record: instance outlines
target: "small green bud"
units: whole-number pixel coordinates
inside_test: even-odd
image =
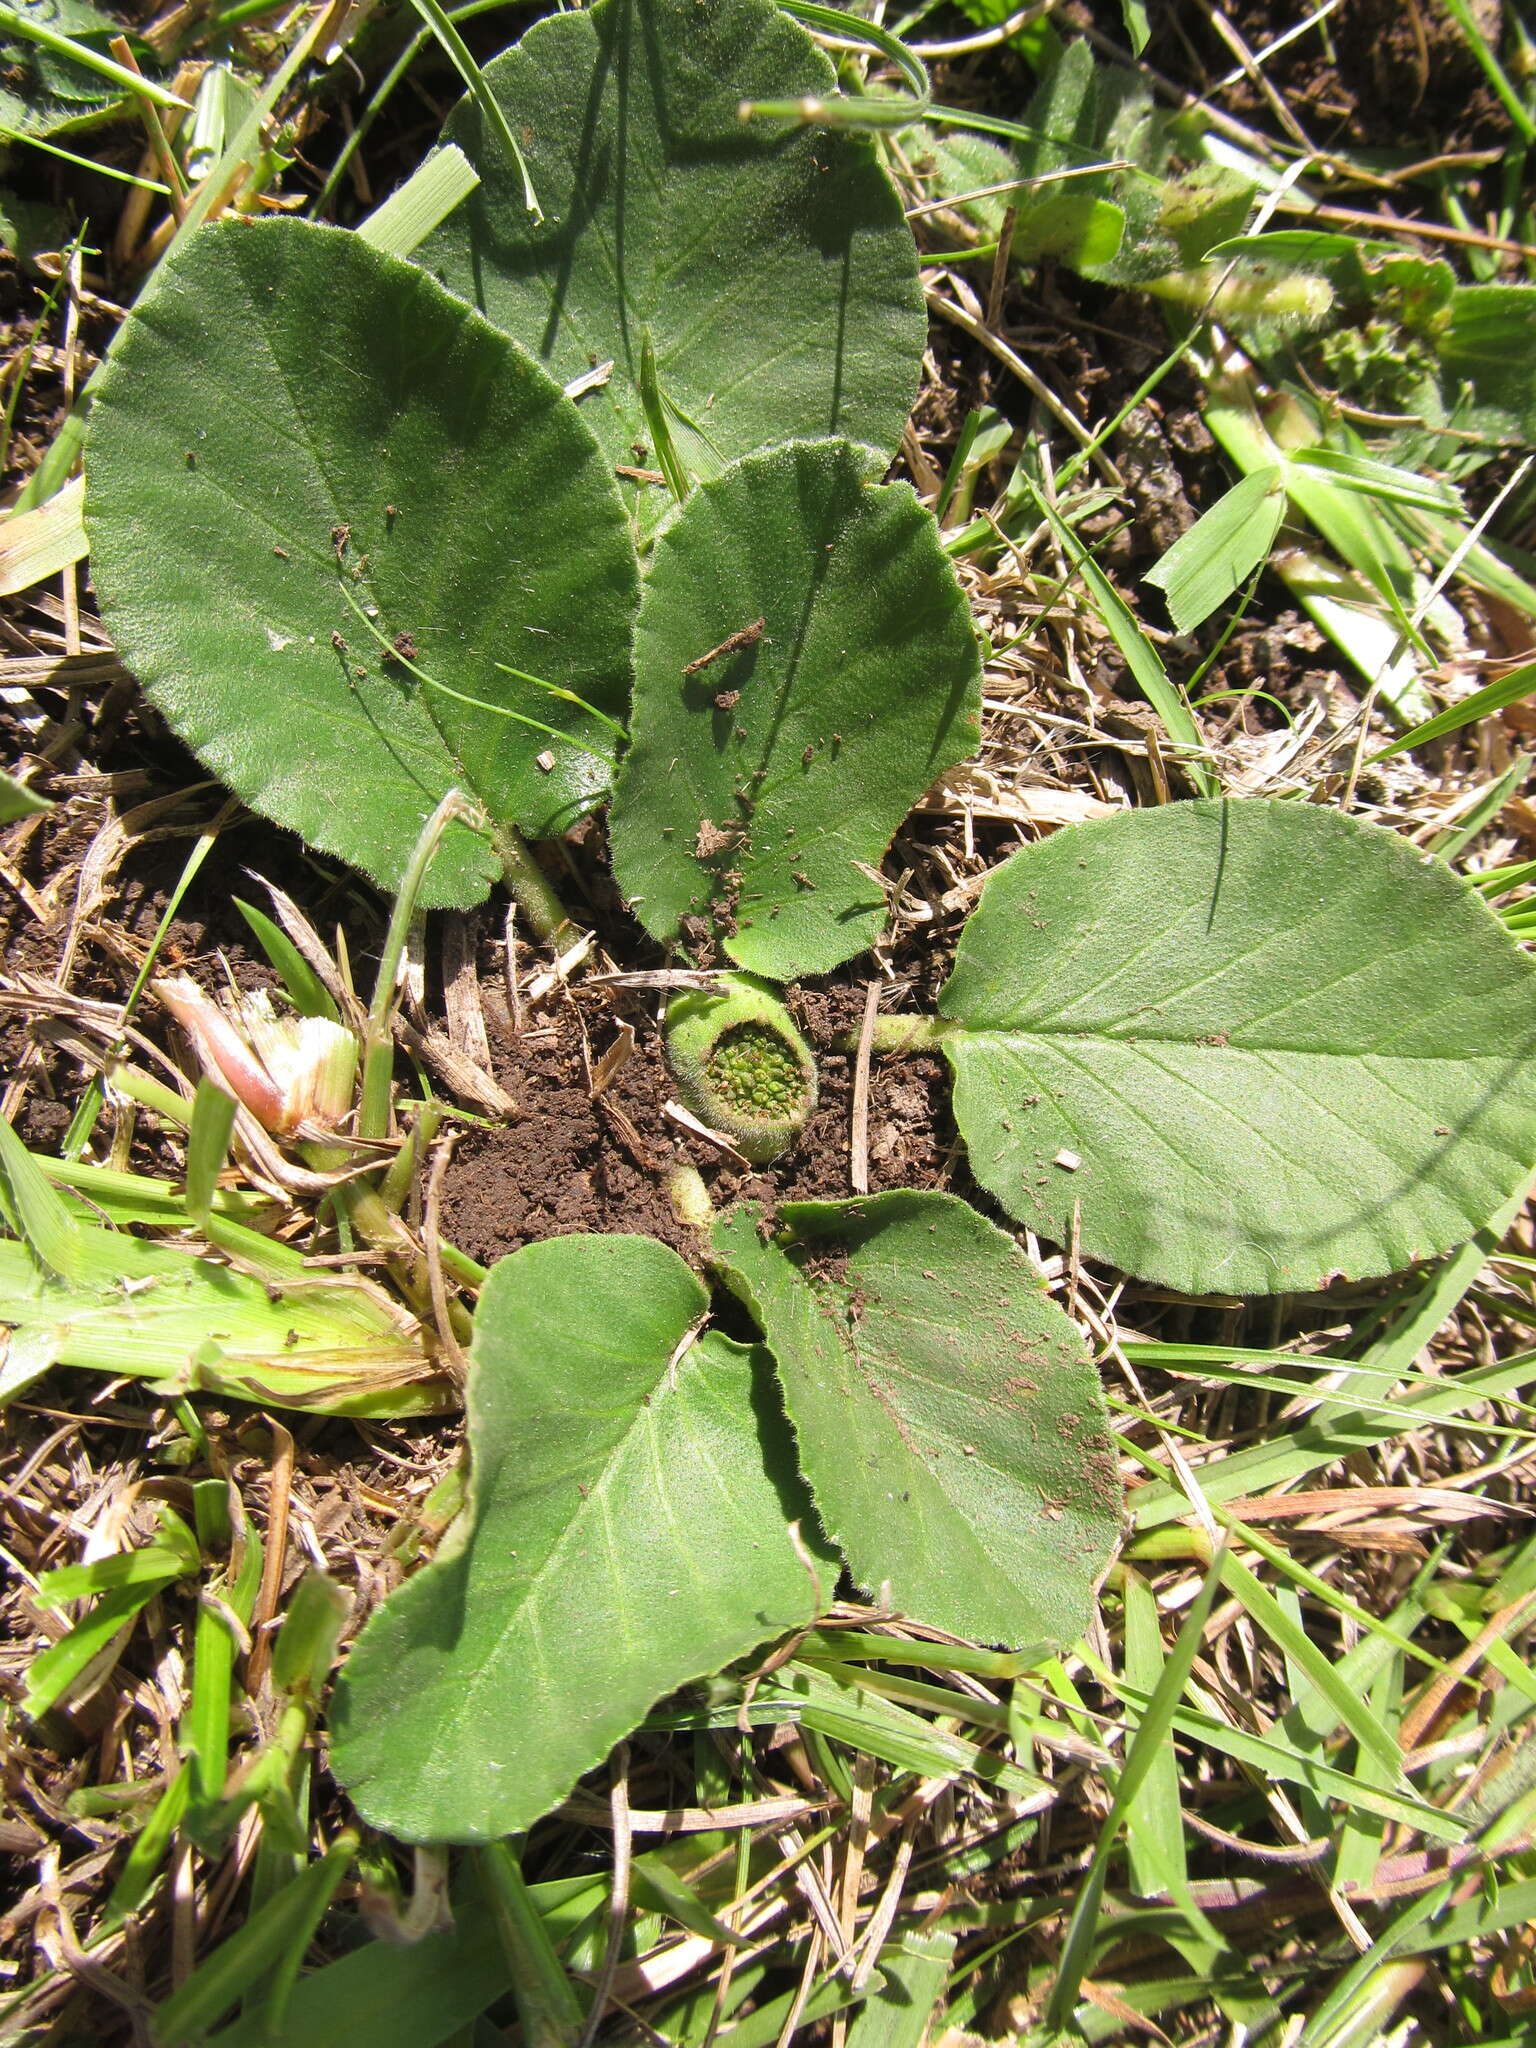
[[[679,996],[669,1005],[665,1027],[668,1053],[685,1108],[731,1141],[753,1164],[767,1164],[788,1148],[817,1103],[817,1074],[811,1052],[783,1005],[766,984],[747,974],[723,975],[715,989]]]

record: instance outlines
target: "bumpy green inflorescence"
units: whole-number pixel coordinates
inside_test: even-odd
[[[778,1122],[796,1113],[804,1094],[804,1076],[799,1063],[779,1033],[760,1023],[741,1023],[722,1035],[709,1059],[710,1078],[715,1088],[743,1116]]]
[[[816,1071],[811,1052],[785,1007],[768,984],[748,975],[732,973],[721,976],[712,990],[688,993],[669,1004],[665,1034],[669,1056],[683,1104],[712,1128],[724,1135],[754,1164],[770,1163],[792,1144],[817,1101]]]

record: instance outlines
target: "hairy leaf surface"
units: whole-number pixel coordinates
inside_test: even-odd
[[[836,89],[832,65],[801,29],[766,0],[600,0],[600,5],[543,19],[484,73],[524,152],[545,218],[538,224],[525,209],[521,176],[471,100],[458,107],[445,130],[478,170],[483,184],[415,256],[531,350],[565,383],[612,359],[612,379],[580,402],[613,463],[657,468],[639,390],[646,334],[685,468],[702,476],[749,450],[795,436],[842,435],[893,455],[916,392],[926,329],[915,248],[898,197],[868,137],[741,120],[741,101],[827,95]],[[645,482],[627,485],[646,529],[668,509],[667,492]]]
[[[927,1623],[983,1640],[1044,1648],[1074,1642],[1089,1620],[1093,1586],[1109,1560],[1119,1531],[1122,1498],[1099,1381],[1076,1327],[1044,1294],[1038,1276],[1013,1241],[955,1196],[902,1191],[846,1203],[785,1203],[777,1219],[792,1235],[787,1249],[761,1239],[758,1211],[741,1207],[714,1225],[715,1250],[746,1294],[776,1362],[804,1471],[825,1527],[843,1550],[858,1584],[872,1592],[888,1584],[896,1607]]]
[[[863,453],[842,442],[798,443],[747,458],[696,490],[657,542],[637,628],[632,743],[621,770],[611,821],[615,874],[649,932],[674,939],[691,916],[713,923],[737,963],[778,980],[827,971],[870,945],[884,925],[885,895],[865,868],[879,862],[906,813],[945,770],[973,752],[978,739],[980,656],[965,600],[929,515],[906,484],[870,484]]]
[[[1135,1274],[1185,1291],[1276,1292],[1391,1272],[1466,1240],[1536,1164],[1536,971],[1476,895],[1441,863],[1388,832],[1300,802],[1204,800],[1122,815],[1061,833],[1014,856],[986,885],[939,1003],[955,1078],[955,1111],[975,1176],[1020,1222]]]
[[[709,1306],[703,1287],[672,1251],[645,1237],[571,1235],[532,1244],[498,1264],[485,1285],[477,1313],[468,1404],[471,1449],[470,1504],[435,1560],[391,1596],[368,1624],[345,1668],[332,1717],[332,1765],[367,1819],[409,1841],[485,1841],[525,1828],[559,1801],[662,1696],[811,1618],[814,1588],[787,1529],[804,1510],[765,1355],[711,1333],[687,1345]]]
[[[451,786],[481,799],[490,830],[451,826],[427,880],[424,905],[478,902],[498,873],[493,827],[509,821],[538,836],[569,826],[607,789],[615,735],[587,712],[496,665],[538,676],[622,720],[638,573],[623,511],[598,449],[570,401],[524,353],[414,266],[382,256],[356,236],[292,220],[219,224],[190,237],[131,316],[99,387],[88,444],[86,516],[103,615],[126,660],[170,722],[212,771],[255,808],[393,889],[427,816]],[[422,675],[382,647],[346,600],[345,590]],[[506,713],[560,729],[554,738]]]

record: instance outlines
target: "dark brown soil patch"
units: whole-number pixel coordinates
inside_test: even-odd
[[[864,990],[846,981],[818,991],[801,1006],[818,1044],[821,1098],[798,1146],[771,1170],[744,1171],[667,1118],[665,1107],[675,1095],[654,1010],[631,998],[606,999],[597,991],[574,994],[553,1011],[528,1017],[520,1037],[507,1023],[491,1023],[497,1079],[519,1103],[506,1126],[472,1129],[460,1144],[445,1188],[444,1234],[485,1264],[541,1238],[573,1232],[624,1231],[653,1235],[691,1259],[697,1256],[691,1232],[678,1221],[667,1190],[667,1173],[679,1162],[697,1167],[718,1206],[737,1200],[840,1199],[851,1195],[852,1056],[829,1048],[832,1037],[858,1024]],[[926,1056],[876,1064],[871,1075],[869,1169],[870,1189],[948,1186],[954,1155],[945,1076],[938,1058]],[[583,1028],[595,1063],[615,1036],[620,1018],[636,1032],[635,1049],[610,1087],[594,1099],[583,1060]]]

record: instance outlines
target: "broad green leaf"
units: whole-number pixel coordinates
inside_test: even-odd
[[[481,187],[415,257],[532,351],[563,384],[612,359],[611,380],[581,405],[612,463],[654,468],[638,387],[646,336],[651,337],[661,393],[720,463],[792,436],[842,435],[893,455],[916,391],[926,330],[915,248],[897,196],[868,137],[741,120],[743,100],[825,97],[836,88],[833,68],[804,31],[765,0],[601,0],[599,5],[542,20],[485,71],[485,78],[520,141],[545,218],[537,223],[524,206],[521,176],[467,99],[445,129],[481,175]],[[631,487],[645,528],[667,511],[668,493],[643,482]]]
[[[368,1821],[410,1841],[488,1841],[531,1825],[630,1731],[659,1697],[811,1618],[815,1590],[787,1526],[801,1513],[789,1447],[774,1416],[766,1356],[711,1333],[689,1344],[709,1305],[704,1289],[676,1255],[648,1238],[571,1235],[531,1245],[494,1268],[478,1304],[469,1400],[471,1458],[470,1503],[439,1557],[391,1597],[369,1623],[346,1666],[332,1713],[332,1767]]]
[[[1181,633],[1191,631],[1234,595],[1267,557],[1281,523],[1286,501],[1281,469],[1272,466],[1244,476],[1202,514],[1195,524],[1169,547],[1143,580],[1164,590],[1174,627]]]
[[[786,1203],[778,1218],[792,1235],[789,1246],[763,1241],[757,1211],[741,1207],[714,1226],[715,1250],[747,1298],[775,1360],[805,1475],[824,1525],[844,1552],[856,1582],[869,1591],[887,1587],[898,1608],[929,1625],[992,1642],[1056,1647],[1076,1640],[1090,1617],[1092,1588],[1110,1558],[1120,1527],[1121,1492],[1098,1378],[1075,1326],[1044,1294],[1038,1276],[1013,1241],[955,1196],[902,1191],[848,1203]]]
[[[100,380],[87,451],[87,520],[102,611],[127,662],[183,739],[251,806],[395,888],[427,817],[449,787],[466,788],[486,807],[486,831],[451,823],[428,876],[423,905],[479,901],[497,875],[496,826],[545,835],[574,822],[608,787],[613,734],[598,718],[529,678],[537,677],[616,717],[624,712],[637,569],[621,505],[598,450],[570,401],[522,352],[414,267],[373,251],[359,237],[293,220],[221,223],[185,238],[128,324]]]
[[[1536,312],[1536,294],[1529,285],[1500,282],[1457,287],[1451,298],[1451,321],[1439,347],[1440,360],[1453,386],[1463,381],[1471,384],[1475,402],[1475,417],[1493,432],[1526,442],[1536,435],[1536,372],[1532,368],[1530,339]]]
[[[931,518],[906,484],[869,484],[865,454],[842,442],[797,443],[746,459],[695,492],[657,541],[637,629],[632,743],[622,767],[610,822],[615,874],[648,931],[673,939],[689,916],[710,918],[739,964],[778,980],[829,970],[871,944],[885,921],[884,894],[864,868],[879,862],[907,811],[946,769],[972,752],[978,739],[980,658],[968,610]],[[745,642],[700,662],[736,635]]]
[[[939,1002],[955,1081],[955,1112],[976,1178],[1022,1223],[1147,1279],[1192,1292],[1266,1293],[1391,1272],[1465,1241],[1530,1173],[1536,1149],[1536,970],[1465,882],[1398,836],[1313,805],[1260,801],[1184,803],[1069,829],[1016,855],[988,881]]]

